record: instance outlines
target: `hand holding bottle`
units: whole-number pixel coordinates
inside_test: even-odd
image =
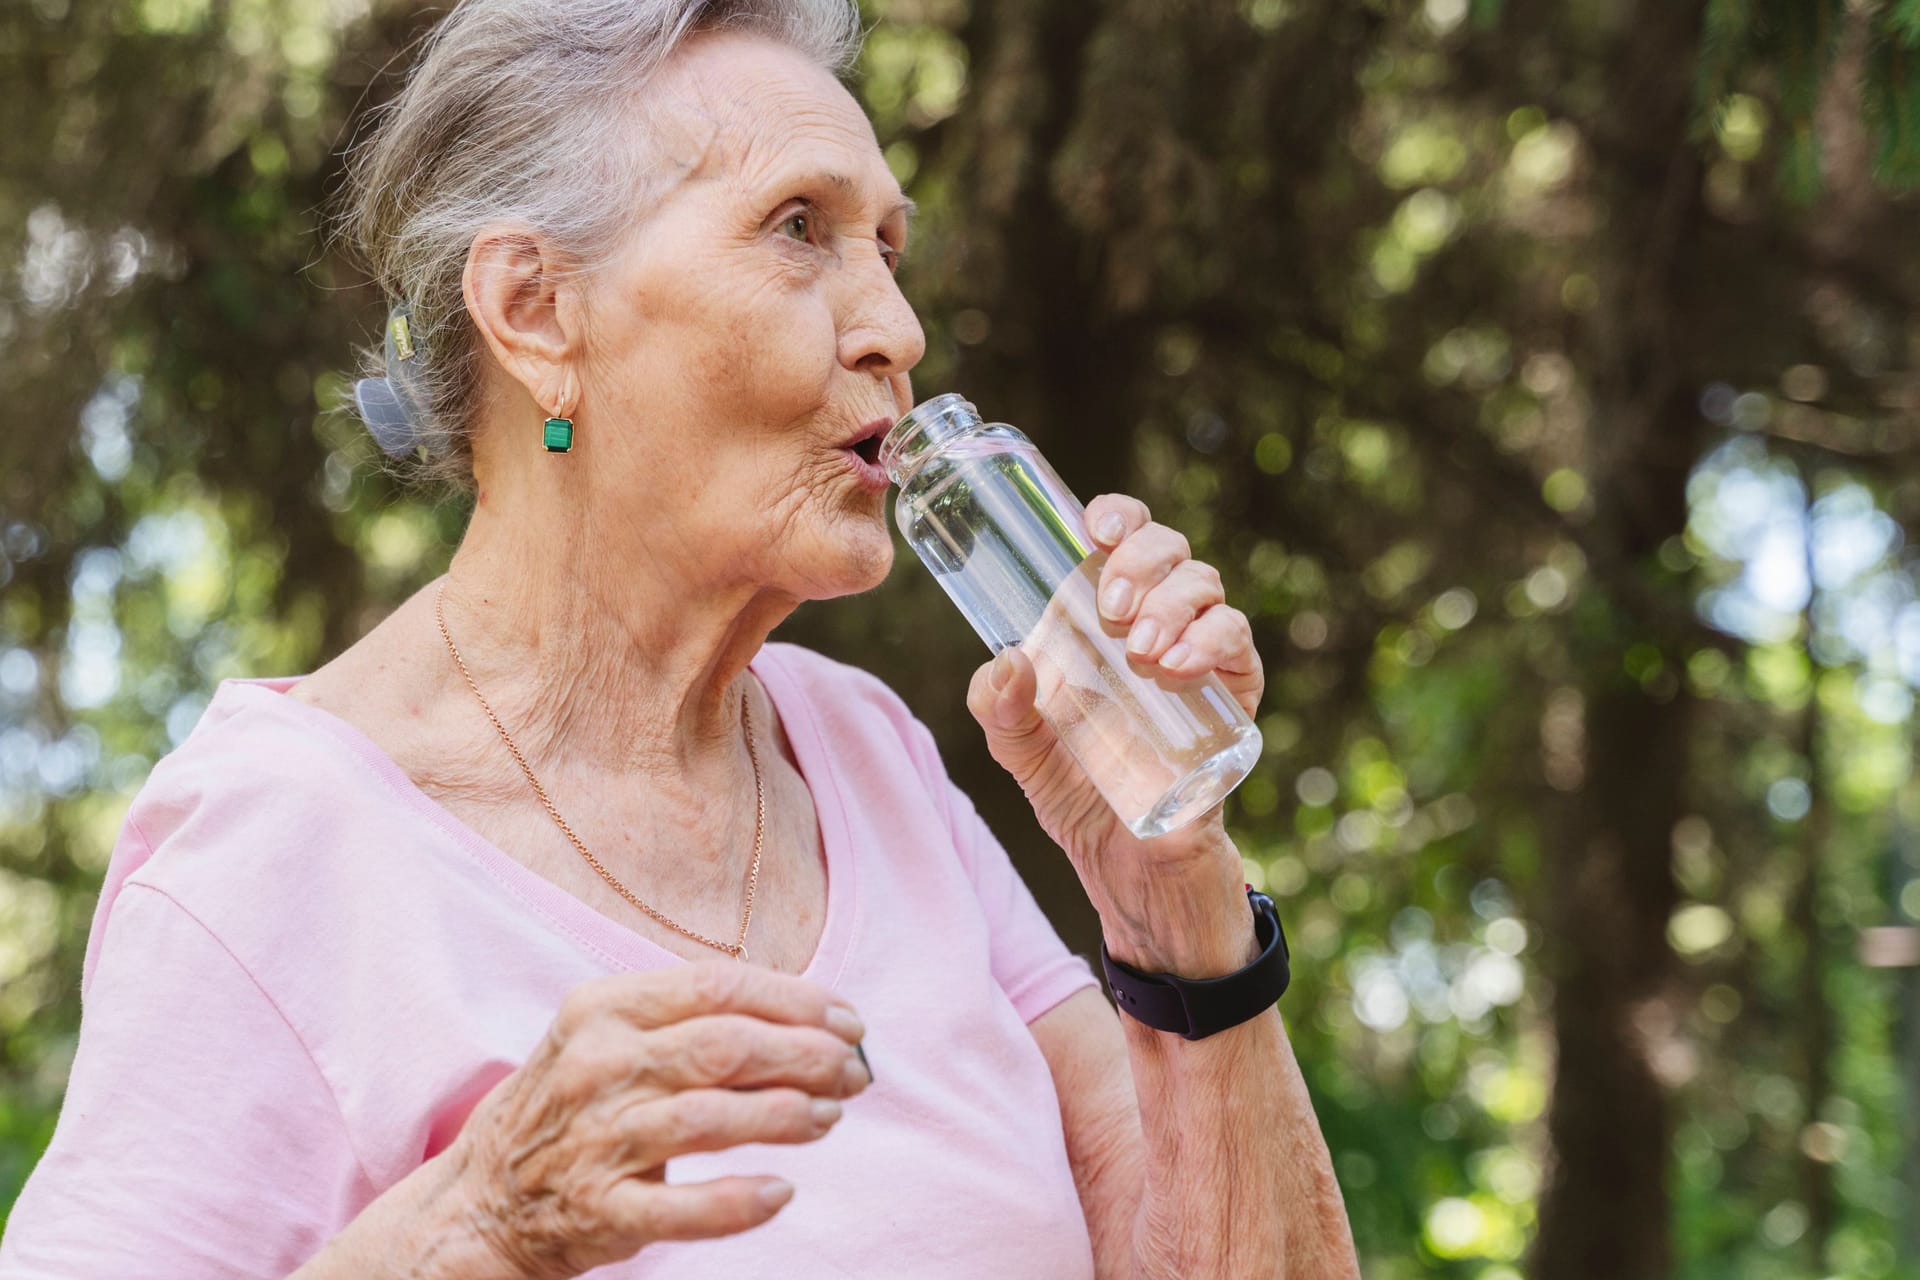
[[[1066,851],[1101,917],[1115,957],[1158,969],[1207,967],[1197,953],[1169,954],[1178,945],[1207,946],[1211,916],[1217,909],[1226,956],[1247,926],[1238,852],[1225,834],[1219,805],[1199,819],[1156,839],[1134,837],[1035,707],[1041,678],[1024,645],[1011,647],[973,673],[967,704],[985,732],[991,754],[1022,785],[1044,830]],[[1264,690],[1264,671],[1246,615],[1226,603],[1219,575],[1208,563],[1192,559],[1184,536],[1151,520],[1146,504],[1125,495],[1102,495],[1087,505],[1086,523],[1105,559],[1095,586],[1102,624],[1123,634],[1135,669],[1156,669],[1171,677],[1198,678],[1212,672],[1250,716]]]
[[[1230,612],[1202,619],[1221,605],[1218,575],[1191,559],[1183,537],[1151,522],[1143,505],[1115,497],[1104,537],[1089,529],[1087,512],[1025,434],[1006,423],[986,423],[963,397],[949,392],[916,407],[897,422],[881,446],[880,461],[900,489],[894,511],[902,534],[993,652],[1017,646],[1032,668],[1031,705],[1130,833],[1144,840],[1175,831],[1214,809],[1260,758],[1261,737],[1249,713],[1196,644],[1244,644],[1245,620]],[[1109,551],[1121,555],[1121,567],[1108,574]],[[1114,597],[1106,607],[1096,602],[1102,587]]]

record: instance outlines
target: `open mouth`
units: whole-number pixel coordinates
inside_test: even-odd
[[[878,494],[890,486],[890,477],[880,462],[883,441],[893,425],[890,419],[877,417],[860,425],[860,436],[843,441],[838,447],[846,457],[852,477],[859,488],[869,494]]]
[[[881,453],[881,445],[892,424],[890,419],[876,418],[864,424],[862,437],[844,442],[841,447],[855,455],[861,462],[873,467],[878,467]]]

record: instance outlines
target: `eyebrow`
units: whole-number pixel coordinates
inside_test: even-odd
[[[844,173],[830,171],[821,175],[827,183],[852,200],[857,200],[861,194],[858,184]],[[889,212],[886,216],[902,215],[910,219],[918,212],[918,206],[912,199],[902,195],[901,199]]]

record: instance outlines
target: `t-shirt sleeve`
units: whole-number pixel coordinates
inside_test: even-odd
[[[914,767],[947,814],[954,847],[978,899],[989,929],[991,974],[1025,1022],[1030,1023],[1081,988],[1100,985],[1088,963],[1067,948],[1014,867],[1007,851],[980,816],[970,798],[950,781],[932,734],[895,695],[871,676],[866,677],[883,695]]]
[[[119,889],[83,1001],[82,1023],[68,1088],[54,1136],[11,1211],[0,1247],[0,1276],[8,1280],[218,1280],[284,1277],[319,1250],[373,1195],[326,1079],[273,1002],[212,933],[164,892],[135,880]]]
[[[1098,985],[1087,962],[1066,947],[1012,864],[1009,856],[963,791],[947,782],[948,804],[956,847],[968,872],[988,923],[993,976],[1025,1022],[1030,1023],[1080,989]]]

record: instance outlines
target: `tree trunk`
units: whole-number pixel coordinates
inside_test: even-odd
[[[1562,810],[1569,824],[1547,869],[1557,1062],[1548,1123],[1553,1150],[1534,1259],[1539,1280],[1652,1280],[1673,1267],[1667,1165],[1671,1123],[1666,1083],[1679,1016],[1668,985],[1673,956],[1665,932],[1678,895],[1671,871],[1671,828],[1687,811],[1686,778],[1693,707],[1679,679],[1630,679],[1622,659],[1634,636],[1613,629],[1634,611],[1597,600],[1575,624],[1571,648],[1585,712],[1585,776]],[[1689,132],[1701,5],[1647,0],[1624,15],[1609,74],[1611,106],[1589,122],[1597,202],[1608,218],[1595,246],[1600,301],[1568,354],[1593,380],[1586,475],[1592,497],[1592,541],[1612,562],[1612,576],[1645,574],[1663,542],[1686,528],[1686,482],[1703,437],[1696,397],[1708,374],[1687,346],[1712,292],[1688,276],[1710,231],[1700,207],[1701,163]],[[1668,653],[1670,673],[1685,657]]]

